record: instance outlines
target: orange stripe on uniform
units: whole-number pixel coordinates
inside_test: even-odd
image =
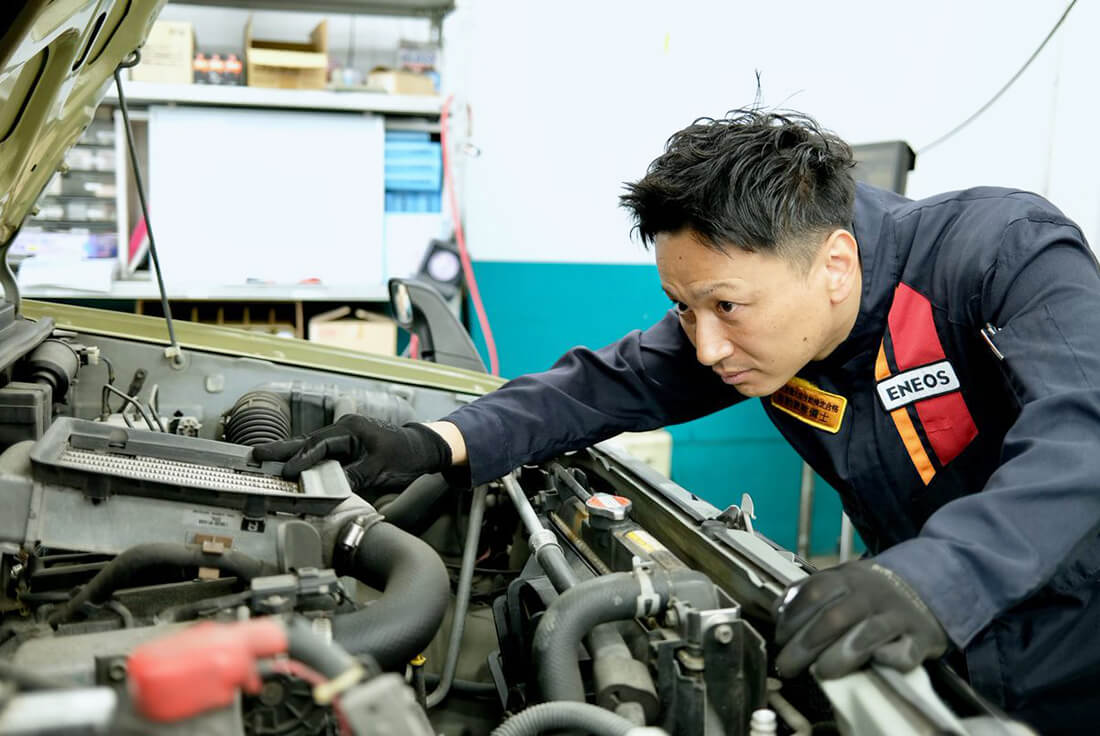
[[[925,485],[929,484],[934,477],[936,472],[926,452],[906,409],[902,407],[889,413],[916,469]],[[890,373],[885,354],[884,345],[881,343],[875,365],[875,376],[877,382],[889,377]]]
[[[890,372],[885,355],[884,343],[880,343],[880,349],[878,353],[875,365],[875,379],[880,382],[890,376]]]

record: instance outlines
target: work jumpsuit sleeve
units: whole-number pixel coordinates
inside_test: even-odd
[[[1023,219],[1008,225],[996,261],[982,281],[981,318],[1000,330],[991,338],[1004,357],[1000,364],[1020,412],[1002,442],[1001,463],[981,490],[944,505],[929,518],[919,535],[879,554],[877,560],[906,579],[933,611],[956,645],[963,648],[994,618],[1030,596],[1054,578],[1067,575],[1081,580],[1098,572],[1076,569],[1093,556],[1080,554],[1087,544],[1095,548],[1100,524],[1100,274],[1082,233],[1067,221]]]
[[[697,418],[736,403],[744,397],[725,383],[710,369],[699,364],[673,310],[646,331],[635,331],[596,352],[580,346],[569,351],[546,372],[521,376],[443,418],[457,426],[465,439],[472,484],[477,485],[499,477],[524,463],[542,461],[566,451],[580,449],[625,431],[644,431]]]

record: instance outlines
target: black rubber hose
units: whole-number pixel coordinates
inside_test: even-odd
[[[538,671],[539,684],[545,701],[566,701],[585,702],[585,692],[576,653],[583,638],[598,624],[638,617],[638,599],[643,593],[639,579],[633,573],[619,572],[590,579],[575,585],[553,601],[540,620],[533,639],[532,648]],[[670,586],[667,574],[655,570],[650,577],[655,592],[660,598],[657,610],[649,613],[659,613],[668,603]]]
[[[294,616],[286,624],[289,657],[302,663],[329,679],[338,677],[348,671],[359,666],[357,661],[351,655],[335,642],[330,642],[312,630],[311,625],[304,619]]]
[[[468,528],[457,589],[455,607],[442,678],[438,686],[426,698],[426,708],[434,708],[444,701],[449,693],[456,670],[470,599],[472,580],[478,554],[480,535],[487,493],[487,486],[481,485],[474,489],[468,523]]]
[[[372,655],[385,671],[401,667],[424,650],[439,629],[450,597],[450,580],[442,560],[427,543],[387,522],[379,522],[368,528],[355,550],[353,559],[337,567],[338,573],[350,575],[383,592],[383,596],[363,610],[335,616],[333,620],[333,639],[353,654],[366,653]]]
[[[551,702],[532,706],[512,717],[491,732],[491,736],[535,736],[552,730],[575,729],[587,734],[598,736],[624,736],[637,726],[632,722],[600,707],[586,703],[570,702]]]
[[[428,474],[420,477],[407,486],[404,491],[391,501],[378,509],[385,517],[388,522],[404,530],[411,530],[417,527],[435,505],[450,489],[450,485],[441,474]]]
[[[495,684],[490,682],[484,682],[454,678],[451,683],[451,690],[455,692],[477,697],[497,697],[499,692]],[[433,673],[425,673],[424,678],[426,685],[433,686],[438,685],[441,679],[441,675]]]
[[[243,553],[229,550],[219,554],[204,553],[200,547],[166,543],[149,543],[134,546],[122,552],[103,568],[66,603],[51,614],[48,619],[49,624],[55,627],[78,616],[86,602],[97,604],[108,600],[115,591],[136,583],[145,573],[154,568],[165,567],[176,569],[196,567],[214,568],[227,573],[246,583],[255,577],[277,571],[273,568]]]
[[[268,391],[258,390],[249,392],[240,397],[227,414],[225,425],[225,438],[227,442],[243,445],[254,446],[268,442],[285,440],[290,437],[292,424],[290,406],[283,397]]]

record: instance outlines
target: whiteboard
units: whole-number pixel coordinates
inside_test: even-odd
[[[149,109],[149,214],[165,279],[172,289],[232,285],[255,281],[289,284],[316,278],[326,285],[376,285],[385,282],[385,255],[383,241],[384,174],[384,125],[381,117],[358,114],[154,106]]]

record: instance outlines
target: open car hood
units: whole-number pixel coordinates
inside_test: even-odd
[[[88,125],[120,62],[143,43],[153,22],[166,0],[10,0],[0,12],[0,27],[4,28],[0,43],[0,252],[5,258],[7,249],[65,154]]]

